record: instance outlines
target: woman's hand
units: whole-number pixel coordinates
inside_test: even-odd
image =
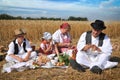
[[[24,60],[18,56],[14,55],[15,54],[10,54],[10,56],[20,62],[23,62]]]
[[[65,47],[71,47],[73,45],[70,43],[63,43],[67,46]]]
[[[19,58],[16,59],[20,62],[24,62],[24,60],[23,59],[19,57]]]
[[[28,61],[31,55],[31,51],[28,51],[26,56],[23,60],[24,62]]]

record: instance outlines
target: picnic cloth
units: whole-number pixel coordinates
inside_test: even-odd
[[[51,60],[46,63],[42,64],[43,65],[33,64],[36,63],[37,58],[35,59],[30,60],[26,62],[16,62],[18,63],[14,62],[9,62],[4,64],[3,66],[2,73],[6,73],[5,72],[9,73],[13,71],[14,70],[21,72],[22,71],[30,69],[43,68],[68,68],[68,66],[64,65],[60,66],[56,66],[55,63],[59,61],[57,61],[55,60],[57,59],[59,58],[54,58],[56,59],[54,60],[50,58],[52,58],[54,56],[52,55],[47,56],[51,59]]]

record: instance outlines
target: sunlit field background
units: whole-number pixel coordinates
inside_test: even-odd
[[[42,33],[46,32],[46,31],[51,33],[51,34],[55,32],[63,22],[68,22],[71,26],[71,30],[70,32],[73,39],[73,44],[77,44],[77,42],[81,34],[86,31],[91,30],[90,21],[58,21],[34,20],[0,20],[0,45],[2,45],[6,47],[6,49],[8,45],[14,38],[14,30],[18,28],[23,28],[25,29],[27,33],[26,37],[31,41],[38,46],[39,46],[40,40],[41,36],[42,38]],[[98,75],[91,73],[88,69],[85,73],[79,72],[77,72],[77,71],[70,68],[66,69],[61,69],[57,68],[53,69],[42,69],[30,70],[22,72],[3,73],[0,73],[0,80],[37,80],[35,79],[40,80],[76,80],[119,80],[120,78],[120,74],[119,76],[120,70],[120,63],[117,67],[117,68],[105,70],[102,75]],[[102,31],[105,32],[111,39],[111,40],[113,47],[113,52],[112,56],[113,56],[111,60],[120,62],[120,26],[120,22],[114,21],[110,22],[105,22],[106,28],[107,26],[106,30]],[[0,62],[0,70],[2,69],[2,65],[6,62],[5,61],[1,61],[3,62]]]
[[[6,44],[9,43],[14,37],[14,30],[18,28],[23,28],[27,31],[27,35],[26,36],[28,39],[34,41],[32,42],[36,42],[39,41],[42,36],[42,33],[46,32],[46,31],[51,33],[51,34],[55,32],[63,22],[68,22],[71,26],[71,32],[70,32],[73,39],[74,40],[78,40],[80,36],[84,31],[91,30],[90,23],[92,22],[86,21],[52,21],[36,20],[0,20],[0,44],[4,45],[8,45]],[[107,29],[103,31],[109,36],[109,37],[113,39],[117,39],[120,38],[120,31],[119,33],[120,27],[120,22],[105,22],[105,24],[107,28]]]

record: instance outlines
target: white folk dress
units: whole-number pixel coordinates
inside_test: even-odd
[[[71,43],[71,37],[69,32],[66,34],[62,34],[62,33],[59,28],[52,36],[53,40],[58,43]],[[59,49],[61,53],[66,53],[71,56],[72,56],[72,51],[74,50],[67,47],[62,47]]]

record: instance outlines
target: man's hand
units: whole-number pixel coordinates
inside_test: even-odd
[[[91,48],[91,44],[88,44],[81,50],[86,51]]]
[[[100,48],[99,48],[95,45],[91,45],[92,51],[96,51],[101,52]]]

